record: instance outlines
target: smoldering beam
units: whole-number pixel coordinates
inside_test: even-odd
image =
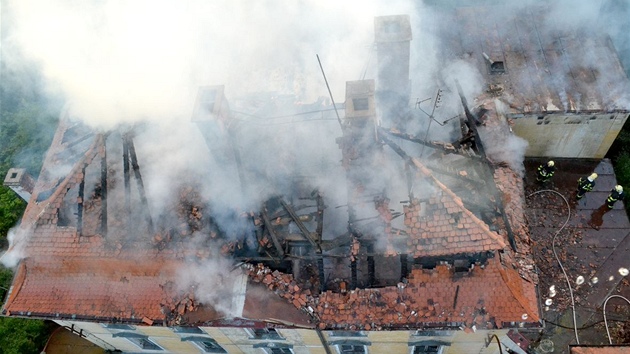
[[[313,238],[309,230],[305,226],[291,207],[285,201],[281,199],[280,201],[282,205],[289,214],[302,233],[313,246],[321,253],[321,248],[317,241]]]
[[[425,146],[443,151],[446,153],[460,155],[475,161],[482,162],[486,162],[483,158],[473,155],[466,155],[462,153],[453,147],[453,149],[450,149],[440,144],[426,141],[410,135],[401,133],[386,129],[382,127],[378,127],[379,131],[409,141]]]
[[[265,228],[271,237],[273,243],[280,257],[284,257],[285,255],[281,245],[269,219],[266,208],[263,207],[261,214],[263,221],[265,225]]]
[[[152,219],[148,208],[148,204],[140,170],[138,163],[134,145],[133,140],[130,136],[126,135],[124,138],[127,142],[128,146],[131,164],[138,186],[141,201],[145,209],[146,215],[146,220],[148,224],[149,233],[153,234],[154,231]]]

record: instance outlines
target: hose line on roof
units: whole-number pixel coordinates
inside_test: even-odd
[[[569,203],[565,197],[560,193],[554,190],[545,189],[547,190],[542,190],[529,194],[528,197],[541,193],[547,192],[556,194],[560,196],[564,201],[567,207],[567,219],[561,227],[555,234],[552,239],[552,251],[556,260],[560,267],[565,278],[568,287],[571,300],[571,304],[573,317],[574,331],[577,344],[580,344],[579,341],[577,329],[577,322],[576,317],[575,302],[572,288],[570,282],[569,278],[566,271],[557,254],[555,247],[555,242],[556,238],[569,222],[571,214],[571,211]]]
[[[613,344],[612,341],[609,330],[606,314],[606,305],[609,299],[617,297],[618,298],[620,298],[624,300],[629,304],[630,304],[630,300],[620,295],[612,295],[607,297],[604,303],[602,308],[604,321],[609,343],[611,345]]]

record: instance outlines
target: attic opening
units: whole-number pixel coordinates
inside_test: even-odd
[[[355,111],[364,110],[368,110],[369,108],[369,103],[368,98],[353,98],[352,100],[354,109]]]
[[[18,174],[17,172],[12,172],[10,177],[11,179],[15,179],[16,178]]]
[[[494,62],[490,63],[490,73],[493,74],[502,74],[506,72],[506,70],[505,65],[503,61],[492,61]]]
[[[401,27],[399,22],[395,21],[384,21],[383,23],[382,32],[385,33],[391,34],[398,33],[401,31]]]

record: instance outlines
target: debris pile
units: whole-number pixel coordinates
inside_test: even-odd
[[[396,286],[350,290],[340,284],[338,292],[329,290],[320,294],[315,293],[298,285],[291,275],[269,269],[261,264],[255,266],[246,264],[247,274],[255,282],[262,283],[296,307],[311,315],[320,329],[371,330],[380,330],[401,327],[412,324],[441,323],[448,323],[453,326],[489,328],[500,328],[502,323],[490,315],[489,309],[497,310],[505,305],[501,302],[506,294],[485,294],[465,288],[477,283],[479,287],[481,278],[476,280],[472,277],[495,277],[495,269],[475,269],[468,274],[471,278],[461,283],[462,289],[450,282],[453,275],[451,267],[447,265],[440,265],[431,270],[414,269],[406,282],[401,282]],[[523,315],[515,308],[509,321],[517,321]],[[486,301],[490,305],[487,310]]]
[[[494,178],[497,182],[497,187],[503,195],[503,204],[505,212],[509,220],[510,226],[514,236],[517,252],[505,252],[502,256],[503,261],[510,264],[516,269],[518,269],[519,275],[524,279],[534,283],[538,283],[538,274],[536,273],[534,260],[531,256],[531,243],[528,226],[525,214],[525,200],[523,180],[515,171],[508,167],[500,166],[495,169]],[[507,238],[506,231],[502,235]]]
[[[314,316],[314,310],[312,306],[316,301],[310,288],[306,285],[302,285],[297,282],[291,274],[286,274],[278,271],[274,271],[260,263],[255,266],[251,264],[243,264],[248,276],[256,283],[261,283],[265,285],[276,294],[293,304],[296,308],[301,309]],[[317,284],[318,281],[314,276],[306,282],[312,286]]]
[[[162,292],[161,311],[165,316],[165,320],[168,326],[182,324],[182,320],[184,315],[189,312],[193,312],[198,309],[199,304],[196,302],[194,293],[195,291],[195,286],[194,284],[189,287],[188,291],[182,291],[178,289],[175,283],[171,281],[167,281],[166,283],[160,285]]]

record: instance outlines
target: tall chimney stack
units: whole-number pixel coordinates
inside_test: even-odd
[[[397,94],[408,101],[410,90],[410,42],[412,39],[412,34],[409,15],[397,15],[395,16],[385,16],[375,17],[374,21],[375,25],[375,40],[377,48],[378,73],[377,82],[377,90],[383,92],[391,92]]]
[[[34,179],[27,173],[25,169],[21,168],[10,168],[4,180],[3,185],[8,187],[21,197],[24,201],[28,202],[31,197],[35,183]]]

